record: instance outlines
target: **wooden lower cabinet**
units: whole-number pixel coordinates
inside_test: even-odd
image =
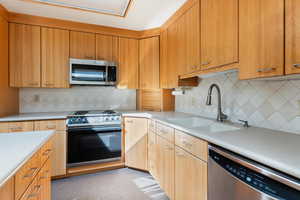
[[[158,178],[157,171],[157,137],[155,133],[151,131],[149,131],[148,134],[148,169],[150,173],[153,177],[157,179]]]
[[[148,152],[147,154],[148,148],[148,137],[147,133],[148,127],[148,120],[144,118],[126,118],[124,119],[125,129],[125,166],[130,167],[142,170],[148,170]]]
[[[12,178],[6,182],[0,189],[0,199],[3,200],[14,200],[14,178]]]
[[[41,170],[40,175],[40,179],[41,193],[40,200],[51,200],[51,161],[52,160],[48,159],[44,166]]]
[[[176,147],[175,154],[175,200],[207,200],[207,163],[197,158],[178,147]]]
[[[56,132],[53,138],[53,144],[52,163],[52,168],[51,177],[60,176],[66,175],[67,151],[66,146],[67,140],[66,136],[67,138],[66,132],[61,131],[57,131],[59,132]]]
[[[162,189],[164,190],[168,197],[172,200],[174,199],[175,182],[175,178],[174,174],[175,170],[174,155],[175,150],[174,149],[174,144],[169,142],[163,138],[159,136],[157,136],[157,174],[158,180]]]

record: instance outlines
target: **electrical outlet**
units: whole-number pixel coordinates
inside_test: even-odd
[[[40,102],[40,96],[38,95],[34,95],[33,102],[37,103]]]

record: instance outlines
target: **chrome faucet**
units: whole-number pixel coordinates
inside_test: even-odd
[[[221,94],[220,87],[216,84],[212,84],[209,89],[207,98],[206,105],[210,106],[211,104],[212,106],[212,98],[211,94],[212,96],[212,91],[214,87],[217,89],[218,95],[218,112],[217,121],[223,122],[229,117],[222,112],[221,101]]]

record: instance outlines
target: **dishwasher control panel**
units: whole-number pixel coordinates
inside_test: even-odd
[[[285,200],[300,200],[300,191],[299,191],[279,182],[272,179],[266,176],[255,171],[229,159],[218,153],[210,149],[209,152],[209,156],[229,173],[241,181],[255,189],[260,191],[276,199]]]

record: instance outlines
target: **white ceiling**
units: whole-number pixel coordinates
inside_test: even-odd
[[[133,0],[126,17],[113,16],[92,12],[73,9],[37,3],[21,0],[0,0],[0,3],[6,7],[9,11],[14,12],[27,14],[47,17],[74,21],[107,26],[137,30],[142,30],[159,27],[179,8],[188,0]],[[60,0],[62,2],[71,2],[76,3],[77,6],[85,6],[89,7],[92,6],[98,9],[105,10],[110,10],[110,12],[122,12],[125,0]]]

